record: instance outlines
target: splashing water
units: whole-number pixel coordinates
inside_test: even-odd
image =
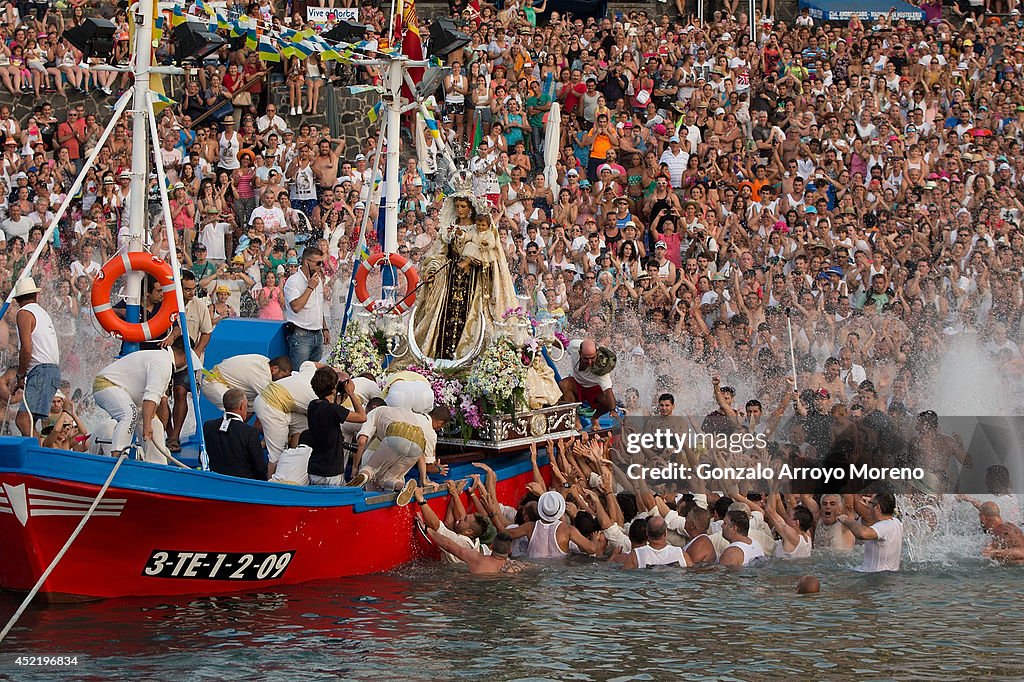
[[[985,534],[979,524],[977,511],[970,503],[957,500],[953,495],[924,496],[917,495],[901,495],[897,497],[898,514],[904,528],[904,548],[906,559],[913,564],[933,564],[950,565],[981,556],[981,549],[991,541],[991,537]]]
[[[951,345],[939,360],[938,367],[926,392],[929,396],[928,404],[941,416],[1003,416],[1024,414],[1024,408],[1021,404],[1020,387],[1012,385],[996,361],[983,348],[977,336],[955,338]]]

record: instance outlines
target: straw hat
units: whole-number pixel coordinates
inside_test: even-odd
[[[14,288],[14,296],[15,298],[39,292],[40,290],[32,277],[25,277],[19,280],[18,280]]]

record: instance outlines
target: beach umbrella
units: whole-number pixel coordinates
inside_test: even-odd
[[[427,157],[426,132],[426,125],[422,117],[419,113],[413,113],[414,125],[413,135],[414,139],[417,157],[420,163],[421,170]]]
[[[558,102],[553,102],[547,116],[547,123],[545,127],[544,146],[543,154],[544,158],[544,177],[547,185],[552,191],[554,200],[557,204],[559,192],[559,187],[557,177],[557,162],[559,154],[560,140],[560,106]]]

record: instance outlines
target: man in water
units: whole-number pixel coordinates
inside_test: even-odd
[[[902,522],[894,517],[896,505],[895,497],[890,493],[876,493],[865,506],[858,505],[858,510],[862,513],[860,522],[845,514],[840,515],[837,520],[849,529],[857,539],[865,544],[865,551],[860,571],[868,572],[895,571],[900,570],[903,534]],[[872,525],[863,525],[867,521]]]
[[[530,537],[527,556],[532,559],[557,559],[569,557],[571,540],[583,552],[589,554],[597,554],[604,551],[605,543],[591,541],[572,525],[561,521],[566,511],[565,499],[559,492],[547,491],[540,496],[537,505],[537,510],[541,520],[528,522],[508,531],[511,538]]]
[[[956,482],[960,468],[971,468],[973,464],[971,455],[963,446],[958,435],[948,436],[940,432],[937,414],[930,409],[919,413],[916,428],[918,435],[910,443],[910,455],[912,464],[938,476],[940,486],[944,487]]]
[[[731,510],[727,513],[722,529],[723,537],[730,542],[719,558],[719,564],[735,568],[748,566],[754,561],[764,557],[764,553],[759,543],[755,542],[748,536],[749,530],[750,518],[746,511],[740,510]]]
[[[813,538],[815,547],[821,549],[830,549],[834,551],[848,551],[852,549],[856,541],[852,532],[845,526],[837,521],[839,516],[845,513],[845,506],[842,495],[831,493],[820,496],[820,503],[816,504],[810,495],[802,495],[802,501],[817,519],[816,528]]]
[[[624,568],[632,569],[666,565],[673,565],[686,568],[691,563],[682,548],[669,544],[667,540],[667,525],[664,518],[660,516],[652,516],[647,519],[647,529],[648,543],[635,548],[627,557],[623,563]]]
[[[985,502],[979,506],[979,520],[983,529],[994,537],[992,542],[982,550],[983,556],[1000,562],[1017,564],[1024,563],[1024,534],[1018,526],[1003,521],[999,506],[994,502]]]
[[[516,574],[524,570],[528,565],[513,559],[509,556],[513,542],[511,537],[505,532],[498,533],[493,542],[490,555],[485,555],[458,542],[450,539],[434,528],[428,527],[427,534],[438,547],[466,563],[471,574],[478,575],[489,575]]]
[[[436,536],[442,537],[450,543],[466,551],[484,555],[491,554],[491,549],[486,545],[482,544],[481,539],[487,531],[488,522],[485,516],[478,514],[460,514],[458,518],[451,521],[451,529],[443,522],[425,500],[422,488],[414,487],[413,494],[429,534],[432,530]],[[464,552],[455,552],[439,544],[444,551],[444,557],[451,563],[468,562]],[[461,509],[461,501],[457,499],[461,492],[461,486],[455,487],[454,482],[449,481],[448,491],[450,499],[449,505],[458,505]]]
[[[717,552],[708,534],[711,516],[709,511],[705,508],[697,505],[686,514],[685,531],[690,539],[684,549],[692,564],[706,564],[715,563],[718,559]]]

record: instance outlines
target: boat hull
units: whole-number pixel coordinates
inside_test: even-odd
[[[415,504],[398,508],[392,495],[376,495],[356,489],[303,487],[234,478],[206,472],[170,468],[130,460],[123,463],[99,506],[41,590],[50,599],[222,593],[387,571],[419,557],[423,547],[414,534]],[[0,588],[30,590],[77,526],[114,465],[114,459],[40,448],[28,439],[0,438]],[[528,455],[518,454],[490,462],[498,475],[497,493],[502,503],[515,505],[533,476]],[[429,503],[441,517],[447,504],[445,493],[429,495]],[[451,474],[456,477],[470,474],[469,465],[456,466]]]

